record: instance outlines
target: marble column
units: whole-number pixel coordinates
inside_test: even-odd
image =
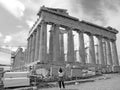
[[[52,24],[50,32],[49,45],[49,62],[53,61],[53,44],[54,46],[53,41],[53,35],[54,31],[53,33],[54,28],[54,24],[53,26]]]
[[[99,64],[99,60],[98,53],[99,52],[98,48],[98,44],[96,45],[95,46],[95,52],[96,64]]]
[[[68,38],[67,47],[67,62],[71,62],[69,63],[75,62],[74,59],[74,45],[73,36],[72,29],[68,28],[67,29],[68,33],[68,37],[67,40]]]
[[[31,56],[31,62],[34,62],[34,58],[35,48],[35,32],[33,32],[32,35],[32,45],[31,49],[32,47]]]
[[[110,44],[110,40],[106,39],[106,47],[107,51],[106,49],[107,59],[107,64],[109,65],[113,65],[112,60],[111,49]]]
[[[77,61],[77,55],[78,51],[76,50],[74,50],[74,60]]]
[[[53,61],[55,61],[59,62],[60,58],[60,47],[59,36],[60,32],[59,29],[59,25],[55,25],[54,23],[53,37],[53,44],[54,42],[53,49]]]
[[[107,52],[106,46],[105,39],[103,42],[103,49],[104,57],[105,65],[107,65],[107,55],[106,50]]]
[[[104,65],[105,65],[104,57],[103,46],[102,37],[101,36],[97,36],[98,42],[98,52],[99,64]]]
[[[27,63],[29,63],[30,50],[30,38],[28,38],[27,41]]]
[[[60,61],[63,62],[65,61],[64,52],[64,38],[63,37],[64,33],[61,33],[60,36]]]
[[[40,26],[38,26],[36,32],[36,40],[35,44],[36,42],[35,47],[35,61],[39,60],[38,59],[39,53],[39,48],[40,36]]]
[[[30,62],[34,61],[33,60],[33,33],[31,36],[31,55],[30,58],[31,56]]]
[[[87,63],[85,61],[85,50],[84,39],[83,32],[78,32],[79,34],[79,50],[80,62],[83,64]]]
[[[30,50],[29,59],[29,63],[31,63],[32,57],[31,59],[32,53],[31,54],[32,50],[32,34],[30,37]]]
[[[40,62],[47,63],[47,23],[43,21],[41,21],[41,25],[40,36],[40,43],[39,54],[39,58]]]
[[[35,60],[35,53],[36,41],[36,37],[37,33],[35,29],[34,33],[34,37],[33,41],[34,39],[33,44],[33,63]]]
[[[94,42],[93,35],[92,34],[88,34],[89,38],[89,63],[94,64],[96,64],[95,55],[95,53]]]
[[[112,47],[112,54],[113,64],[114,66],[118,66],[119,64],[117,51],[116,42],[114,39],[111,43]]]

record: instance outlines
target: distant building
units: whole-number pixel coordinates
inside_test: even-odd
[[[12,63],[12,70],[18,70],[18,71],[22,69],[24,67],[25,63],[25,56],[24,58],[25,54],[23,53],[25,53],[22,48],[18,48],[16,52],[12,53],[11,57]]]

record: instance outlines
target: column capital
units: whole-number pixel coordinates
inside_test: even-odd
[[[53,32],[55,29],[54,30],[55,26],[60,27],[58,26],[60,25],[56,24],[53,23],[51,27],[49,32]]]
[[[101,35],[94,35],[98,38],[105,38]]]
[[[84,30],[77,30],[78,33],[85,33]]]
[[[104,40],[109,41],[114,41],[114,39],[109,39],[111,38],[104,37]]]
[[[29,40],[32,36],[33,38],[33,33],[26,39]]]
[[[71,27],[65,27],[66,30],[73,30],[73,28]]]
[[[36,29],[37,29],[41,28],[41,24],[39,23]]]
[[[95,35],[90,32],[84,32],[89,36],[93,36]]]
[[[36,34],[36,31],[34,31],[32,35]]]
[[[55,26],[61,27],[60,26],[60,24],[53,23],[50,25]]]
[[[116,42],[117,41],[113,39],[109,40],[112,42]]]
[[[37,28],[33,31],[36,33],[37,32]]]
[[[42,24],[46,24],[48,23],[43,20],[41,20],[40,25],[41,26]]]

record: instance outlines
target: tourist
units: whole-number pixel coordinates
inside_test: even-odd
[[[62,69],[63,68],[59,68],[58,72],[59,80],[58,81],[60,90],[63,85],[63,88],[65,88],[64,79],[64,73]]]

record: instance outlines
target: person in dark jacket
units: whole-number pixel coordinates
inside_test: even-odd
[[[64,73],[62,69],[63,68],[59,68],[58,73],[59,80],[58,81],[60,90],[63,85],[63,88],[65,88],[64,79]]]

